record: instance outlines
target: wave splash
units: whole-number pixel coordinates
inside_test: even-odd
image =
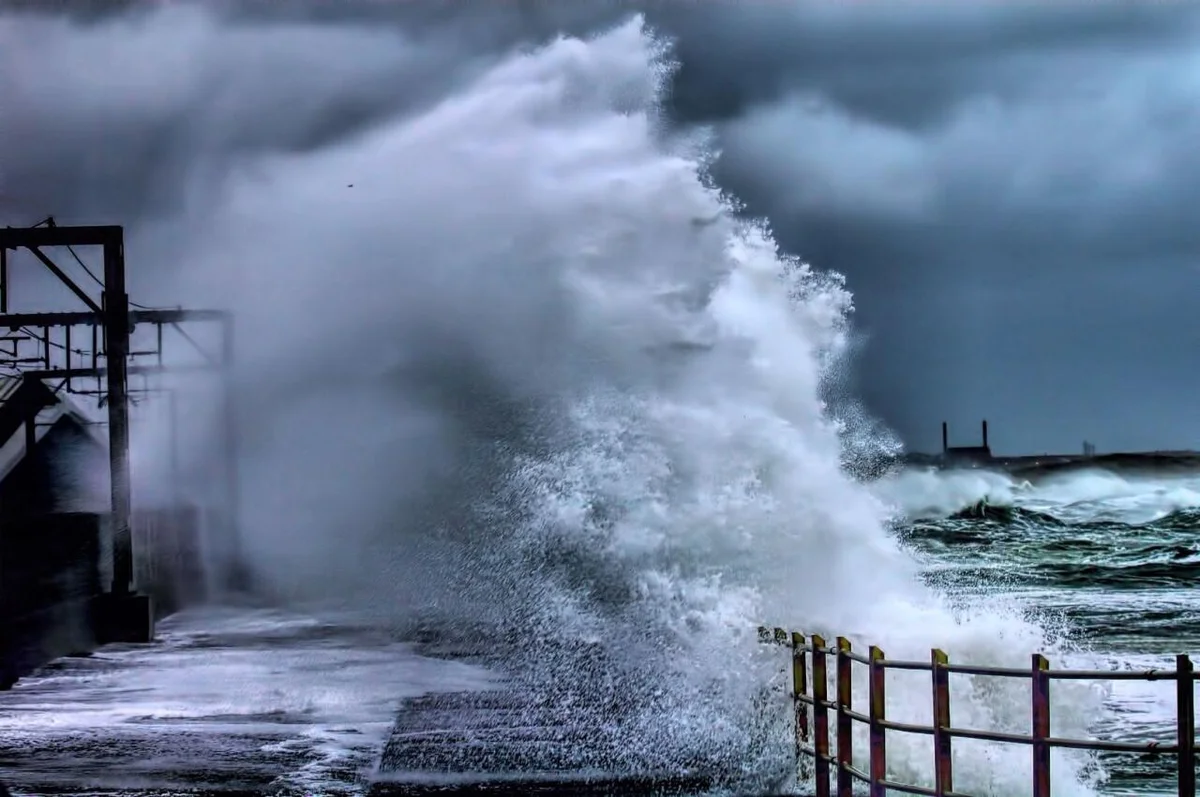
[[[205,166],[204,205],[184,225],[178,295],[232,307],[240,319],[247,551],[261,572],[287,594],[355,603],[400,623],[419,615],[519,629],[522,644],[508,650],[508,668],[547,693],[585,692],[600,678],[625,700],[609,714],[625,736],[627,760],[686,766],[698,760],[722,761],[732,788],[745,792],[776,776],[789,748],[787,734],[764,718],[759,687],[775,670],[754,639],[760,620],[880,645],[894,658],[919,658],[937,645],[958,661],[1025,665],[1031,650],[1070,653],[1066,644],[1002,606],[956,609],[921,583],[918,564],[888,532],[889,504],[844,473],[847,451],[878,444],[841,421],[856,412],[823,402],[845,350],[851,299],[839,279],[781,255],[765,226],[736,219],[734,203],[710,186],[704,137],[671,135],[659,121],[659,105],[671,67],[668,49],[636,19],[592,40],[564,39],[501,60],[431,107],[406,113],[337,148],[240,164],[214,188],[212,164]],[[959,788],[992,794],[1023,794],[1030,779],[1027,750],[963,744],[956,749]],[[955,724],[1024,733],[1028,727],[1028,687],[968,680],[955,701]],[[1055,693],[1055,735],[1081,735],[1097,703],[1086,685],[1068,685]],[[927,739],[898,735],[888,745],[896,779],[931,783]],[[929,722],[928,684],[891,685],[888,712],[898,721]],[[1088,793],[1085,759],[1055,750],[1055,793]],[[571,673],[582,648],[602,651],[597,667]],[[144,230],[144,248],[166,234]]]
[[[1169,516],[1200,508],[1200,474],[1176,471],[1158,474],[1124,473],[1099,467],[1032,479],[984,469],[956,470],[906,469],[891,473],[873,484],[874,493],[892,506],[898,516],[919,519],[946,517],[965,511],[984,502],[995,512],[1001,507],[1010,507],[1022,513],[1035,513],[1070,523],[1146,524],[1168,522]]]

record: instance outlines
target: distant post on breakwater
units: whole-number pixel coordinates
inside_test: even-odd
[[[993,459],[989,444],[988,421],[984,419],[981,423],[981,446],[950,446],[948,422],[942,421],[942,458],[946,463],[963,464],[988,462]]]

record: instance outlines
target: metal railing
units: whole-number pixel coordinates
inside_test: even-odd
[[[1177,655],[1175,670],[1106,671],[1052,670],[1045,656],[1033,653],[1030,669],[951,664],[945,652],[933,648],[929,662],[889,660],[879,647],[871,646],[866,656],[854,652],[848,639],[839,636],[831,648],[819,634],[806,638],[801,633],[759,627],[760,640],[786,646],[791,649],[795,733],[797,758],[810,757],[816,797],[831,796],[831,775],[835,778],[834,793],[839,797],[853,797],[855,781],[868,785],[871,797],[884,797],[886,790],[935,797],[968,797],[955,791],[952,758],[953,740],[957,738],[1026,745],[1032,747],[1032,797],[1051,797],[1051,748],[1059,748],[1124,753],[1176,755],[1179,797],[1195,797],[1197,759],[1193,661],[1185,654]],[[1176,681],[1176,743],[1172,745],[1058,738],[1050,734],[1050,685],[1053,680]],[[950,717],[949,674],[1030,679],[1032,733],[1027,735],[952,727]],[[931,674],[933,726],[888,721],[885,715],[886,674],[888,670],[926,671]],[[890,781],[887,776],[887,732],[932,735],[933,788]],[[852,668],[856,664],[868,667],[868,715],[852,710]],[[855,722],[868,725],[869,759],[866,772],[854,764],[852,735]],[[834,658],[836,694],[829,700],[828,658]],[[831,756],[829,710],[834,712],[835,753]]]

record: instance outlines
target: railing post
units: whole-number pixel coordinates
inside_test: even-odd
[[[1195,710],[1193,665],[1188,655],[1180,653],[1177,657],[1177,741],[1179,749],[1178,762],[1178,796],[1183,797],[1196,797]]]
[[[1050,747],[1045,741],[1050,735],[1050,680],[1048,675],[1049,663],[1045,657],[1040,654],[1033,654],[1031,675],[1032,709],[1033,797],[1050,797]]]
[[[887,777],[886,730],[883,725],[885,717],[886,671],[883,665],[884,655],[883,651],[875,645],[869,648],[869,690],[870,778],[870,797],[885,797],[885,788],[883,784]]]
[[[838,797],[853,797],[853,777],[848,768],[853,765],[852,743],[852,720],[846,711],[852,708],[852,670],[853,662],[846,654],[851,651],[851,643],[844,637],[838,637],[836,641],[837,646],[836,695],[837,766],[837,789]]]
[[[952,745],[952,739],[948,731],[951,726],[950,709],[949,672],[945,669],[948,664],[948,657],[942,650],[932,649],[931,655],[932,690],[933,694],[933,731],[935,763],[935,790],[937,797],[953,792]]]
[[[798,775],[803,779],[806,759],[804,752],[809,740],[809,723],[808,706],[799,698],[808,696],[805,639],[801,633],[791,632],[793,680],[793,698],[795,729],[795,738]]]
[[[815,634],[811,636],[812,652],[814,717],[814,784],[816,797],[829,797],[830,789],[829,766],[830,762],[829,751],[828,682],[826,659],[827,642],[820,636]]]

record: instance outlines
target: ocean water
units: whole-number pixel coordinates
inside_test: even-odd
[[[908,514],[898,526],[899,536],[924,563],[925,582],[965,601],[1001,600],[1040,626],[1053,629],[1070,655],[1051,658],[1051,665],[1106,669],[1174,669],[1176,653],[1196,654],[1200,644],[1200,620],[1195,579],[1200,567],[1200,474],[1176,471],[1155,473],[1080,469],[1064,473],[1011,475],[981,471],[910,471],[884,479],[877,487]],[[1173,743],[1175,732],[1175,683],[1127,681],[1093,685],[1103,697],[1102,705],[1094,709],[1084,736],[1119,741]],[[1095,760],[1095,786],[1105,794],[1174,794],[1174,758],[1107,753]]]

